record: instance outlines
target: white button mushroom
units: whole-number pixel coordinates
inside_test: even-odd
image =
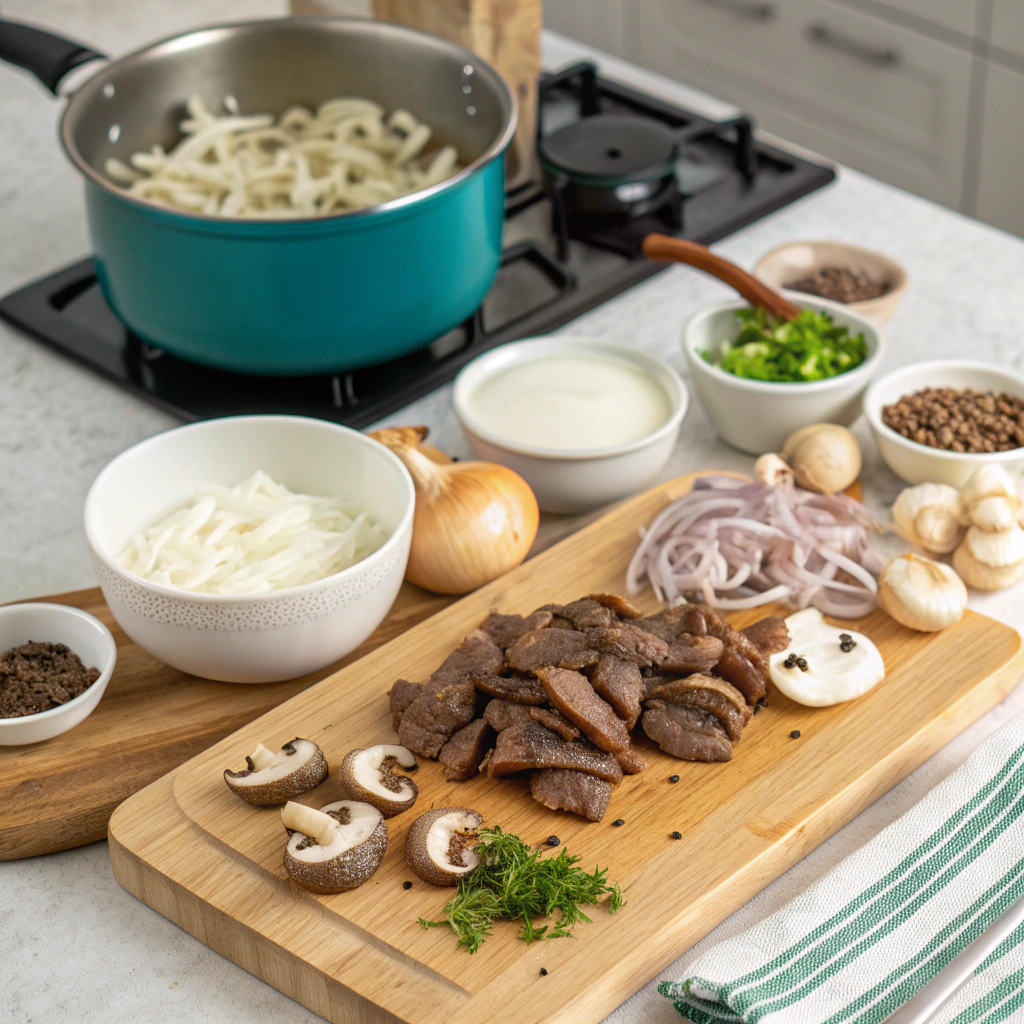
[[[260,743],[246,759],[247,768],[238,772],[224,770],[224,779],[229,788],[246,802],[256,806],[264,806],[282,803],[314,788],[328,776],[328,764],[319,746],[312,740],[297,738],[284,745],[276,754]]]
[[[938,554],[952,552],[959,542],[966,524],[966,517],[959,494],[955,488],[945,484],[924,483],[902,490],[892,508],[892,515],[896,531],[912,544],[929,552]]]
[[[898,622],[909,628],[927,632],[940,630],[960,621],[967,606],[968,596],[964,583],[951,566],[908,553],[890,560],[883,568],[879,578],[878,600],[882,608]]]
[[[387,819],[411,807],[418,796],[418,787],[411,778],[393,773],[396,766],[411,770],[418,768],[414,754],[404,746],[389,744],[379,744],[369,748],[352,750],[345,758],[339,770],[339,780],[345,792],[350,798],[374,805]]]
[[[421,815],[413,824],[408,833],[405,851],[407,861],[417,875],[426,881],[439,886],[455,886],[461,877],[479,865],[479,857],[472,848],[478,837],[478,830],[483,822],[483,816],[473,809],[448,807],[436,809]]]

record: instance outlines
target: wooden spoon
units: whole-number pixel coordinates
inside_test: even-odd
[[[662,234],[655,233],[646,236],[641,246],[648,259],[680,262],[697,268],[723,281],[754,306],[765,310],[779,320],[792,320],[800,314],[801,309],[737,265],[713,253],[705,246],[689,241]]]

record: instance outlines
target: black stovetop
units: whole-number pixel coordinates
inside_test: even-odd
[[[114,316],[101,295],[92,259],[85,259],[0,299],[0,317],[185,420],[246,413],[273,412],[318,416],[356,427],[365,427],[451,380],[470,359],[494,346],[526,336],[547,333],[665,268],[643,258],[639,241],[652,230],[710,244],[833,180],[834,171],[755,140],[748,118],[720,124],[594,75],[593,65],[579,65],[541,80],[541,113],[546,139],[584,116],[602,114],[649,119],[672,132],[680,151],[668,196],[657,190],[617,213],[588,213],[575,208],[574,183],[556,173],[510,192],[506,198],[505,250],[498,276],[482,306],[471,319],[421,351],[392,362],[348,372],[297,378],[246,375],[202,367],[157,350],[136,338]]]

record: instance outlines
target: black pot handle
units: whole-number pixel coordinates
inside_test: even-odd
[[[27,24],[0,19],[0,60],[22,67],[34,74],[44,86],[56,95],[61,81],[70,70],[93,59],[101,59],[105,56],[80,44]]]

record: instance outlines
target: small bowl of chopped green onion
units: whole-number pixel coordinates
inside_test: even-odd
[[[883,356],[883,339],[878,327],[839,303],[787,291],[787,297],[802,309],[794,321],[780,321],[738,299],[698,311],[685,326],[683,342],[692,382],[706,414],[720,437],[732,446],[752,455],[780,450],[786,437],[794,430],[813,423],[828,422],[849,425],[860,416],[862,397]]]

